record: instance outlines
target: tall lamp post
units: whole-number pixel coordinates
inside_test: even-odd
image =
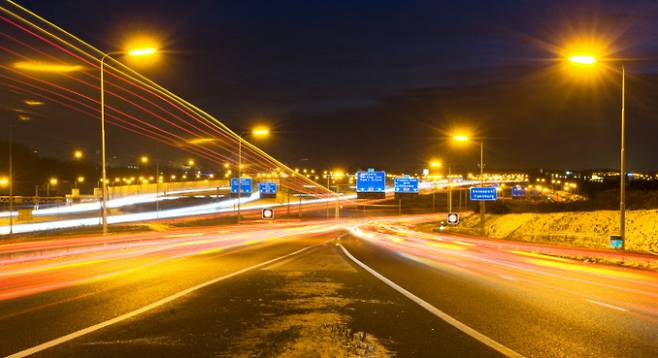
[[[481,138],[476,140],[479,141],[480,149],[480,187],[484,187],[484,142]],[[480,214],[480,227],[481,235],[484,236],[485,232],[485,212],[486,208],[484,200],[479,200]],[[468,142],[475,141],[469,135],[461,134],[455,134],[452,139],[456,142]]]
[[[141,56],[145,56],[155,54],[157,50],[154,48],[144,48],[125,51],[115,51],[106,53],[101,57],[100,64],[100,87],[101,133],[101,156],[102,176],[101,180],[102,194],[102,205],[101,209],[102,215],[102,226],[103,234],[108,233],[108,214],[107,210],[108,192],[107,167],[106,158],[105,110],[105,94],[104,83],[105,61],[108,57],[116,55]]]
[[[160,177],[161,179],[160,170],[160,160],[157,158],[153,158],[155,162],[155,200],[156,218],[159,218],[159,203]],[[146,155],[142,155],[139,159],[139,163],[145,167],[147,167],[152,158]]]
[[[327,188],[330,192],[330,179],[334,179],[335,188],[334,195],[336,200],[335,204],[335,219],[340,219],[340,208],[339,199],[338,182],[335,180],[343,178],[344,174],[341,170],[336,170],[334,171],[330,171],[326,174],[327,180]],[[329,210],[327,207],[327,220],[329,216]]]
[[[243,131],[238,136],[238,167],[237,190],[238,197],[237,200],[237,223],[240,224],[241,218],[241,198],[242,192],[241,188],[242,180],[242,144],[244,140],[243,137],[250,133],[253,137],[258,138],[264,138],[269,137],[270,133],[270,129],[266,127],[259,126],[251,130],[251,132],[247,132]]]
[[[626,195],[626,159],[625,150],[626,142],[625,95],[625,68],[622,63],[620,67],[621,77],[621,107],[620,112],[621,116],[620,121],[620,190],[619,213],[619,237],[621,240],[621,249],[624,251],[626,243],[626,237],[625,233],[626,229],[626,222],[625,218],[626,212],[626,205],[625,207]],[[594,66],[598,61],[596,57],[588,54],[579,54],[568,57],[568,61],[577,66]]]
[[[432,212],[435,212],[436,208],[436,188],[434,184],[436,182],[432,179],[431,184],[432,182]],[[437,169],[443,167],[443,163],[440,161],[436,160],[432,160],[431,162],[430,160],[429,166],[433,169]],[[431,176],[431,171],[430,174]]]

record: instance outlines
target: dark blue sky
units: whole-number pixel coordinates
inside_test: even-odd
[[[656,150],[658,89],[654,70],[658,61],[658,6],[652,1],[200,1],[74,0],[50,1],[26,0],[21,3],[106,51],[121,45],[124,35],[139,31],[157,34],[163,41],[166,52],[164,65],[144,73],[236,128],[246,127],[255,122],[269,121],[281,134],[263,148],[295,165],[304,157],[314,162],[345,166],[392,166],[406,169],[420,166],[428,157],[441,157],[466,166],[473,165],[474,151],[464,156],[441,141],[442,131],[464,123],[477,128],[489,143],[488,156],[493,167],[540,167],[571,168],[616,167],[618,138],[618,85],[613,74],[596,88],[581,88],[567,82],[562,74],[550,72],[551,46],[560,46],[575,33],[589,33],[609,39],[617,57],[627,58],[629,73],[629,162],[633,169],[658,169]]]

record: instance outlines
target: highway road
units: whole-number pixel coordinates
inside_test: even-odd
[[[87,356],[314,356],[319,351],[328,356],[592,356],[649,357],[658,355],[658,275],[654,272],[592,264],[541,254],[539,246],[419,232],[414,228],[417,223],[437,219],[436,215],[347,219],[343,221],[289,221],[228,226],[186,228],[156,233],[52,239],[0,245],[0,355]]]

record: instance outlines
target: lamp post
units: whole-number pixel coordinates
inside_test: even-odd
[[[153,158],[146,155],[141,155],[139,158],[139,163],[143,165],[148,169],[148,165],[151,161],[152,158],[155,164],[155,198],[156,218],[159,218],[159,193],[160,187],[159,187],[161,175],[160,172],[160,160],[157,158]]]
[[[479,139],[480,151],[480,187],[484,187],[484,140]],[[481,235],[484,236],[485,234],[485,220],[486,208],[484,200],[479,200],[480,216],[480,227]],[[453,137],[453,141],[460,142],[469,142],[474,140],[468,135],[462,134],[454,134]]]
[[[105,93],[104,84],[105,60],[109,57],[115,55],[121,55],[138,56],[151,55],[155,53],[157,49],[151,48],[146,48],[127,51],[115,51],[106,53],[101,57],[100,64],[100,88],[101,136],[101,156],[102,176],[101,180],[102,200],[101,210],[102,218],[102,230],[105,235],[108,231],[107,212],[108,188],[106,154],[106,142],[105,119]]]
[[[336,200],[335,211],[335,218],[337,221],[340,217],[340,207],[339,200],[338,183],[335,178],[341,179],[344,175],[343,172],[337,170],[335,171],[330,171],[326,174],[327,180],[327,188],[330,192],[330,179],[334,179],[335,188],[334,195]],[[327,208],[326,216],[328,220],[329,214],[329,208]]]
[[[626,146],[626,135],[625,100],[625,68],[623,64],[620,65],[621,78],[621,82],[620,135],[620,190],[619,213],[619,237],[621,240],[621,249],[625,250],[626,240],[626,222],[625,218],[626,214],[626,207],[625,203],[626,199],[626,156],[625,152]],[[579,54],[568,57],[568,61],[578,66],[594,66],[598,61],[596,57],[588,54]]]
[[[436,212],[436,190],[435,181],[433,178],[431,182],[432,184],[432,212]],[[441,168],[443,165],[442,161],[432,160],[429,164],[431,168]],[[431,176],[431,171],[430,174]]]
[[[242,144],[244,140],[243,137],[250,133],[243,131],[238,135],[238,167],[237,190],[238,197],[237,200],[237,223],[240,224],[241,218],[241,200],[242,192],[241,188],[242,180]],[[264,138],[270,136],[270,129],[266,127],[256,127],[251,131],[251,135],[256,138]]]

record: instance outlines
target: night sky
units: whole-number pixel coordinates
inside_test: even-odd
[[[222,1],[24,0],[22,4],[107,52],[118,47],[130,32],[154,33],[162,42],[165,51],[161,65],[140,71],[212,114],[234,129],[248,128],[254,123],[268,123],[276,130],[275,136],[260,146],[288,164],[416,170],[432,157],[473,169],[478,153],[476,149],[454,148],[444,138],[453,127],[472,128],[485,139],[489,168],[538,168],[581,169],[618,166],[620,79],[615,61],[596,83],[579,83],[559,70],[556,50],[578,35],[601,37],[609,44],[608,56],[625,62],[628,76],[628,153],[630,170],[658,170],[658,21],[658,3],[647,1]],[[25,142],[32,140],[24,133],[20,139]]]

